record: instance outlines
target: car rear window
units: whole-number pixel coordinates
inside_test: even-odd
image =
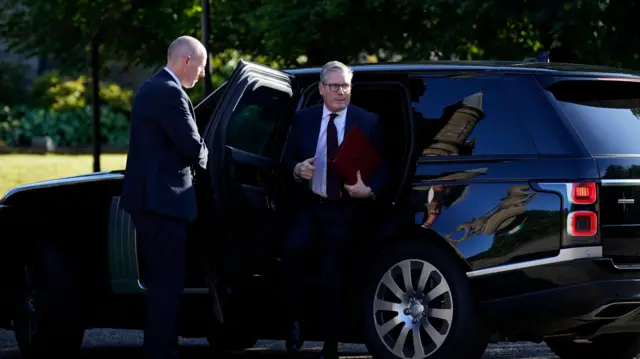
[[[549,89],[552,94],[558,102],[561,110],[572,125],[587,148],[591,155],[640,155],[640,83],[629,81],[601,80],[586,80],[582,81],[563,81],[553,84]]]

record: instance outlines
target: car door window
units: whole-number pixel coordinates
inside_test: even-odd
[[[215,109],[221,99],[223,94],[226,89],[226,83],[224,83],[217,88],[209,95],[194,107],[194,111],[196,115],[196,121],[199,131],[202,136],[208,124],[211,119]]]
[[[276,126],[287,110],[291,101],[290,96],[286,93],[270,87],[263,87],[251,88],[247,88],[236,108],[227,126],[226,139],[226,144],[231,147],[257,155],[265,157],[273,157],[273,142]]]

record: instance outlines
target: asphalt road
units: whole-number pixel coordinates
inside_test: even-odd
[[[138,331],[114,330],[104,330],[90,330],[86,333],[81,355],[82,359],[102,359],[112,358],[125,359],[142,358],[142,332]],[[559,359],[543,344],[518,343],[491,344],[482,359]],[[276,341],[260,341],[254,348],[241,352],[229,354],[229,358],[247,359],[278,358],[283,357],[285,343]],[[198,358],[208,358],[206,339],[187,339],[181,341],[181,358],[185,359]],[[12,332],[0,331],[0,359],[19,359],[20,355]],[[366,348],[360,345],[354,345],[342,344],[340,348],[342,358],[369,358]],[[321,349],[321,343],[315,342],[306,343],[303,349],[305,353],[313,354]]]

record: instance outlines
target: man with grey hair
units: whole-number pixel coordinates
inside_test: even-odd
[[[358,126],[375,147],[379,147],[379,116],[350,104],[353,74],[350,68],[338,61],[330,61],[322,67],[318,89],[324,103],[300,110],[295,114],[284,151],[283,159],[286,170],[298,185],[302,184],[296,219],[285,240],[282,262],[282,289],[288,303],[284,306],[289,309],[289,321],[292,326],[291,333],[287,341],[287,350],[296,352],[302,344],[298,314],[301,310],[297,306],[300,302],[298,285],[302,280],[296,276],[302,269],[303,259],[308,249],[312,233],[319,241],[321,302],[323,306],[321,314],[325,342],[322,353],[323,358],[338,358],[337,348],[340,337],[340,307],[346,255],[354,230],[352,225],[358,213],[363,213],[384,187],[386,180],[386,163],[379,167],[367,184],[358,173],[356,183],[344,183],[334,167],[329,165],[336,155],[337,151],[345,136],[354,126]]]
[[[177,322],[186,269],[186,244],[188,223],[196,219],[197,214],[196,197],[193,184],[194,165],[206,169],[208,154],[207,148],[197,129],[193,105],[183,88],[192,88],[204,72],[207,56],[205,48],[197,39],[183,35],[171,43],[168,49],[166,67],[154,75],[141,85],[134,97],[131,110],[129,148],[120,204],[130,215],[135,226],[144,275],[144,285],[147,290],[144,335],[144,347],[147,357],[151,359],[177,358],[178,335]]]

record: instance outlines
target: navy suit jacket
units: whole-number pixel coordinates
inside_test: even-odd
[[[197,129],[193,107],[188,95],[167,71],[163,69],[144,82],[136,93],[132,105],[130,121],[130,137],[125,176],[122,191],[121,206],[131,214],[144,211],[150,211],[190,221],[196,220],[197,214],[196,194],[193,185],[193,166],[197,165],[206,169],[208,150]]]
[[[323,110],[323,105],[322,103],[297,111],[294,117],[290,130],[289,135],[283,156],[283,164],[286,172],[293,178],[293,172],[296,164],[314,156],[316,151],[321,123]],[[353,105],[348,105],[345,126],[345,137],[353,125],[357,125],[364,133],[375,148],[379,150],[383,159],[385,155],[380,145],[379,116],[375,114]],[[382,164],[371,178],[370,183],[364,183],[371,187],[373,192],[378,195],[383,191],[387,181],[388,171],[387,163],[384,159]],[[308,189],[308,181],[303,181],[303,182]]]

